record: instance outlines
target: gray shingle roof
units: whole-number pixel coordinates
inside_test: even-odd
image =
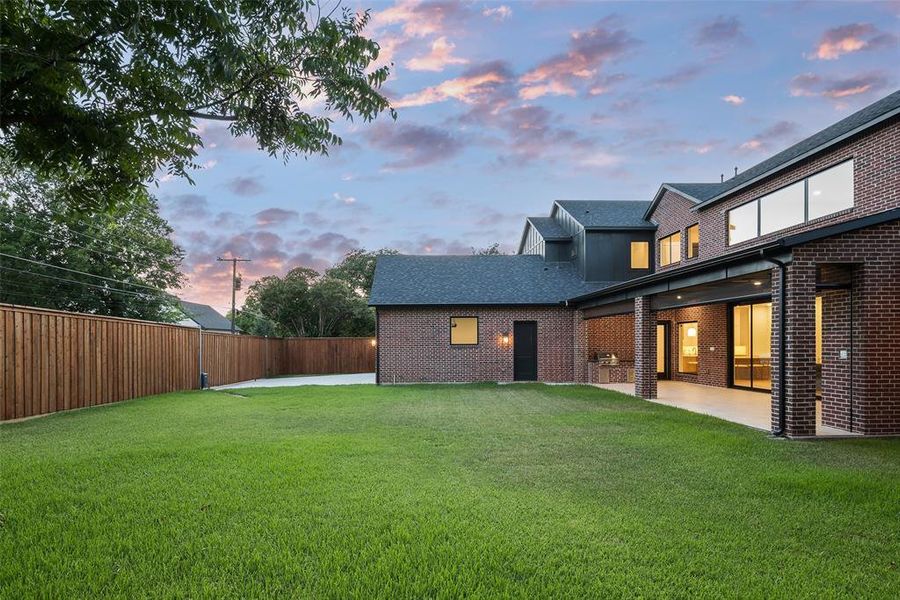
[[[554,218],[548,217],[527,217],[527,221],[531,223],[545,241],[564,240],[572,238],[559,224]]]
[[[599,290],[613,282],[583,282],[571,263],[546,263],[540,256],[526,255],[479,256],[424,256],[394,255],[378,257],[369,304],[373,306],[410,305],[540,305],[557,304],[568,298]]]
[[[214,309],[211,306],[207,305],[180,300],[182,310],[186,316],[198,324],[205,330],[226,331],[231,331],[231,321],[220,314]],[[235,331],[242,331],[237,326]]]
[[[654,226],[644,219],[644,214],[650,203],[649,201],[619,201],[597,200],[559,200],[555,203],[566,211],[585,228],[653,228]]]
[[[788,165],[810,153],[835,142],[862,127],[876,123],[900,109],[900,91],[897,91],[853,114],[742,172],[721,184],[721,189],[702,202],[709,203],[723,198],[731,192],[743,187],[752,181]]]
[[[681,192],[696,203],[705,201],[720,193],[725,187],[727,182],[723,183],[666,183],[665,185]]]

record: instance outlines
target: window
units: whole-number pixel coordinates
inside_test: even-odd
[[[660,265],[664,266],[675,263],[680,262],[681,258],[681,233],[677,232],[659,240],[659,245]]]
[[[695,224],[687,228],[687,258],[695,258],[699,256],[699,224]]]
[[[763,235],[805,222],[805,202],[804,181],[800,181],[770,194],[759,199],[760,234]]]
[[[696,374],[698,371],[698,356],[699,352],[698,337],[698,322],[679,323],[679,371],[682,373],[691,373]]]
[[[743,205],[728,212],[728,243],[733,244],[748,240],[758,236],[758,206],[756,201]]]
[[[478,317],[451,317],[450,341],[451,345],[474,345],[478,343]]]
[[[744,241],[851,208],[854,204],[853,183],[853,160],[849,160],[764,196],[758,199],[728,211],[728,245]]]
[[[853,207],[854,202],[853,185],[853,161],[848,161],[808,178],[808,219],[813,219]]]
[[[649,269],[649,242],[645,241],[631,241],[631,260],[630,265],[631,269]]]

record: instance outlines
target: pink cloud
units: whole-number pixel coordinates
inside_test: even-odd
[[[502,21],[511,17],[513,13],[512,9],[506,5],[499,5],[501,6],[490,8],[485,8],[482,12],[482,16],[491,17],[498,21]]]
[[[871,23],[855,23],[831,28],[824,32],[814,52],[806,57],[812,60],[835,60],[843,55],[861,51],[892,47],[897,48],[897,37],[893,34],[882,32]]]
[[[741,96],[731,94],[722,97],[722,100],[727,103],[732,105],[739,106],[745,103],[745,98]]]
[[[446,36],[441,36],[432,43],[429,53],[424,56],[412,58],[404,63],[407,68],[414,71],[432,71],[436,72],[441,71],[448,65],[461,64],[466,64],[469,60],[451,55],[456,46],[447,40]]]
[[[401,108],[421,106],[442,102],[453,99],[469,104],[477,103],[493,93],[497,86],[507,83],[511,79],[511,75],[507,67],[501,63],[495,62],[469,69],[459,77],[447,80],[435,85],[402,97],[393,102],[394,108]]]
[[[522,96],[531,100],[546,94],[568,95],[574,92],[575,85],[588,84],[597,76],[600,69],[607,63],[620,58],[639,43],[624,29],[614,27],[612,19],[605,19],[590,30],[572,32],[567,52],[549,58],[520,77],[519,81],[523,86]]]
[[[888,77],[882,72],[878,71],[866,72],[846,78],[830,78],[808,73],[795,76],[790,82],[790,95],[795,96],[821,96],[836,100],[852,96],[880,90],[888,86]]]
[[[373,14],[372,23],[375,28],[398,24],[402,26],[403,34],[409,37],[419,38],[442,33],[450,22],[463,20],[468,14],[468,8],[459,3],[446,1],[430,2],[422,2],[418,0],[400,0],[394,5]]]

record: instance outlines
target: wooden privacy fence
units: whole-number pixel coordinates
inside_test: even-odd
[[[0,305],[0,421],[114,402],[147,395],[199,388],[200,363],[212,386],[278,375],[357,373],[375,371],[375,349],[370,338],[270,338],[202,332],[192,327],[6,305]]]

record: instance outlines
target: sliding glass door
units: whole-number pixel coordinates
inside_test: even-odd
[[[737,305],[733,307],[732,322],[732,338],[733,384],[737,387],[765,390],[771,390],[771,322],[772,306],[771,302]]]

